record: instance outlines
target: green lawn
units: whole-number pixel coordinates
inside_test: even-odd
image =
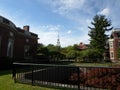
[[[102,67],[106,66],[104,67],[109,66],[114,66],[116,64],[114,63],[72,63],[68,65],[81,66],[101,66],[99,67],[104,66]]]
[[[15,83],[14,84],[14,79],[13,81],[11,71],[0,71],[0,90],[73,90],[73,89],[59,88],[54,88],[46,87],[34,86],[25,84]]]

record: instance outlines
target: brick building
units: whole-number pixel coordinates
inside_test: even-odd
[[[38,35],[29,31],[29,26],[24,26],[23,29],[16,27],[14,23],[13,23],[9,20],[1,16],[0,17],[0,58],[3,57],[18,58],[28,58],[34,56],[36,52],[37,46]]]
[[[80,44],[76,47],[80,50],[85,50],[89,48],[89,45],[87,44],[83,44],[81,41]]]
[[[120,60],[119,59],[117,55],[117,52],[120,47],[120,28],[117,28],[113,30],[111,36],[109,40],[109,47],[110,59],[112,62],[116,62]]]

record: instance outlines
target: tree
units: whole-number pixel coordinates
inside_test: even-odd
[[[50,52],[54,51],[58,51],[57,46],[56,46],[52,44],[48,44],[50,45],[46,46]]]
[[[67,53],[66,57],[70,59],[75,59],[77,56],[77,52],[75,50],[71,50],[71,51]]]
[[[102,56],[101,52],[97,49],[86,49],[88,50],[81,51],[82,57],[84,62],[96,62],[101,60]]]
[[[120,47],[117,51],[117,57],[120,58]]]
[[[104,51],[105,49],[106,40],[108,39],[108,35],[105,34],[106,31],[108,31],[112,30],[113,27],[111,27],[111,21],[107,19],[104,15],[97,15],[93,18],[93,22],[90,23],[94,26],[92,27],[88,26],[88,27],[90,30],[89,34],[87,35],[89,35],[91,39],[90,40],[90,47],[94,49],[99,49],[101,51],[101,55]]]
[[[46,57],[47,58],[49,54],[49,50],[42,44],[39,44],[38,47],[37,51],[37,55],[39,58]]]

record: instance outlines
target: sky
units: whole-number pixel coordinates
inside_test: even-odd
[[[93,21],[93,17],[98,14],[103,15],[104,15],[112,22],[112,26],[115,28],[120,28],[120,0],[0,0],[0,15],[8,19],[14,23],[17,27],[23,28],[23,26],[28,25],[30,26],[30,32],[32,32],[38,34],[39,39],[38,42],[43,44],[45,45],[52,44],[57,45],[58,33],[59,32],[60,43],[62,47],[65,47],[71,45],[78,44],[81,42],[88,44],[90,39],[89,35],[88,37],[88,32],[91,30],[87,27],[90,26],[92,26],[91,23]],[[111,32],[107,33],[110,34],[110,33]]]

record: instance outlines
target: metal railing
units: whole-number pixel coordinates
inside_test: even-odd
[[[56,86],[66,88],[71,88],[81,90],[120,90],[120,68],[118,67],[95,67],[87,66],[89,67],[81,66],[76,66],[60,65],[44,64],[40,64],[22,63],[13,63],[13,73],[14,81],[17,82],[25,83],[35,85],[40,85]]]

